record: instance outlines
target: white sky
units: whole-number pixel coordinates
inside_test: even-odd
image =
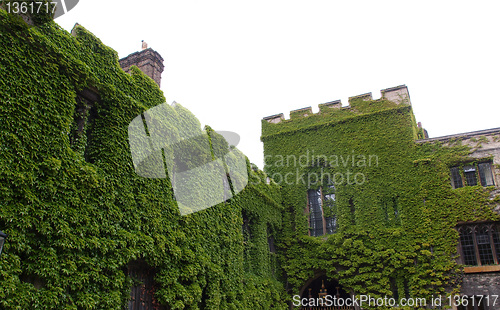
[[[73,10],[55,21],[69,32],[75,23],[79,23],[97,36],[107,45],[116,50],[121,58],[141,49],[143,39],[166,60],[161,87],[169,103],[176,101],[192,111],[201,121],[215,129],[234,131],[242,137],[238,148],[263,169],[263,149],[260,140],[262,117],[283,112],[288,119],[290,110],[311,106],[316,113],[318,104],[340,99],[346,107],[348,97],[372,91],[374,99],[380,98],[380,89],[407,84],[416,117],[428,131],[431,137],[499,127],[500,98],[498,92],[500,81],[500,1],[416,1],[254,0],[250,1],[236,0],[167,0],[113,1],[82,0]]]

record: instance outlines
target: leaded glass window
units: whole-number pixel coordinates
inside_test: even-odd
[[[324,206],[327,216],[325,216],[326,228],[326,234],[333,234],[337,232],[337,218],[335,210],[336,210],[336,201],[335,186],[331,183],[324,187],[323,188]]]
[[[477,265],[477,261],[476,259],[474,241],[472,227],[463,227],[460,231],[460,241],[462,249],[462,256],[465,264],[468,265]]]
[[[310,228],[311,236],[319,236],[323,235],[323,214],[321,197],[321,193],[319,189],[318,190],[310,189],[308,192],[308,197],[310,217]]]
[[[477,185],[476,172],[476,168],[473,166],[465,166],[464,169],[464,173],[467,185],[469,186],[473,186]]]
[[[335,201],[336,203],[335,185],[328,183],[317,189],[308,189],[308,210],[309,214],[310,236],[319,236],[327,234],[332,234],[337,232],[338,225],[336,211]]]
[[[499,264],[500,260],[500,222],[496,222],[494,223],[487,223],[468,225],[463,225],[458,228],[460,236],[461,255],[464,265],[488,265]]]
[[[482,265],[486,265],[493,264],[494,262],[492,245],[491,242],[490,227],[486,226],[478,226],[476,233],[476,239],[478,251],[480,259]]]
[[[327,234],[333,234],[337,232],[337,220],[336,215],[332,215],[334,216],[325,217],[326,227]]]
[[[497,261],[498,262],[500,263],[500,225],[497,225],[493,227],[492,234],[495,251],[496,251]]]
[[[493,175],[491,167],[491,163],[480,163],[479,165],[478,163],[479,175],[481,180],[481,184],[484,186],[494,186],[495,184],[494,185]]]
[[[463,187],[463,182],[460,173],[459,167],[454,167],[452,168],[451,169],[452,183],[454,188],[458,188]]]
[[[470,164],[463,166],[457,167],[453,167],[450,169],[451,177],[451,181],[453,188],[460,188],[464,186],[474,186],[478,185],[487,186],[495,186],[494,175],[492,167],[491,162],[484,162],[477,164]]]

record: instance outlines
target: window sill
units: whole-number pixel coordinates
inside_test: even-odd
[[[474,188],[481,189],[479,188],[490,189],[494,189],[498,187],[495,185],[489,185],[485,186],[478,184],[476,185],[465,185],[461,187],[453,187],[452,185],[452,189],[457,190],[465,189],[466,188]]]
[[[464,273],[476,273],[491,272],[495,272],[500,271],[500,265],[489,265],[487,266],[478,266],[464,267]]]

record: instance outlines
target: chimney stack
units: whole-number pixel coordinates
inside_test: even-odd
[[[163,59],[159,53],[148,47],[146,42],[142,41],[142,50],[131,54],[126,57],[119,60],[119,64],[124,71],[128,73],[130,72],[130,67],[134,65],[138,67],[142,72],[154,80],[160,88],[161,79],[161,75],[164,69]]]

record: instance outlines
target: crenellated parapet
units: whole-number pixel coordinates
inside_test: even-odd
[[[306,117],[313,114],[311,106],[303,108],[294,110],[290,112],[290,118],[292,119],[300,117]]]
[[[270,123],[280,123],[283,119],[284,121],[284,114],[282,113],[274,115],[271,116],[265,117],[263,119]]]
[[[328,112],[332,110],[333,109],[338,109],[342,108],[342,105],[341,100],[335,100],[337,101],[333,101],[321,104],[318,105],[320,113],[324,112]]]
[[[388,88],[381,90],[381,99],[385,99],[397,104],[406,104],[411,105],[408,89],[407,90],[406,84],[394,87]],[[373,101],[372,92],[350,97],[348,100],[350,106],[342,107],[341,99],[325,103],[319,104],[319,113],[327,113],[337,109],[351,109],[351,106],[357,101]],[[293,110],[290,113],[290,119],[295,119],[314,115],[311,106],[299,109]],[[284,114],[280,113],[272,116],[264,117],[263,120],[274,124],[279,123],[285,120]]]
[[[367,101],[373,100],[372,97],[372,93],[370,92],[368,93],[367,93],[350,97],[349,97],[348,101],[350,106],[354,101],[358,100]]]

